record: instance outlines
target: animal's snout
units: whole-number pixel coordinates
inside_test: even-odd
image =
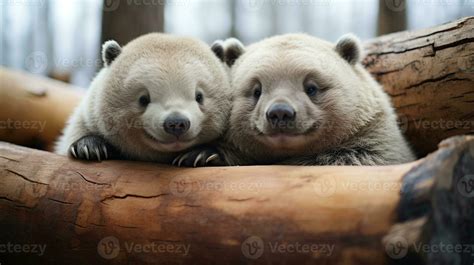
[[[274,123],[287,123],[295,120],[296,116],[296,112],[294,108],[288,104],[284,103],[274,103],[274,104],[270,106],[266,113],[266,117],[269,122]]]
[[[175,135],[173,136],[179,137],[188,131],[190,127],[190,120],[182,115],[177,114],[173,114],[171,115],[165,119],[163,126],[165,131],[170,134]]]

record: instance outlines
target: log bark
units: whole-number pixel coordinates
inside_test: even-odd
[[[54,142],[61,132],[68,117],[81,98],[81,89],[56,80],[19,72],[13,71],[0,67],[0,103],[1,107],[0,116],[0,140],[40,149],[51,150]]]
[[[379,264],[465,264],[471,259],[470,253],[461,253],[457,258],[460,263],[449,263],[453,253],[435,253],[413,252],[414,243],[436,244],[440,239],[451,244],[472,243],[463,228],[474,229],[474,194],[457,188],[458,183],[469,183],[465,176],[474,173],[474,137],[458,137],[441,143],[439,151],[418,162],[394,166],[374,167],[316,167],[266,166],[184,169],[153,164],[124,161],[108,161],[100,163],[86,163],[49,153],[0,142],[0,239],[0,251],[4,250],[0,262],[8,264],[274,264]],[[36,244],[44,247],[44,253],[15,253],[14,246],[32,246]],[[396,251],[401,242],[404,252]]]
[[[364,44],[367,54],[363,64],[381,84],[390,96],[399,116],[401,125],[408,139],[420,157],[435,150],[438,142],[451,136],[474,133],[474,17],[468,17],[463,19],[432,28],[410,32],[402,32],[379,37]]]

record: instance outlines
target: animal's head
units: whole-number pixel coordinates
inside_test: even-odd
[[[224,58],[231,58],[225,62],[231,67],[231,81],[234,99],[230,122],[230,138],[246,142],[245,146],[259,146],[254,149],[265,149],[272,154],[291,154],[329,144],[329,139],[333,141],[347,137],[369,116],[364,112],[363,105],[367,103],[366,88],[369,78],[359,64],[362,54],[361,47],[358,39],[351,35],[344,36],[335,44],[302,34],[293,34],[273,37],[249,46],[245,47],[237,40],[233,39],[221,43],[224,48]]]
[[[197,144],[208,142],[222,135],[226,127],[230,106],[229,81],[223,64],[209,46],[197,40],[160,34],[148,34],[132,41],[122,49],[115,41],[104,42],[102,55],[106,72],[104,79],[99,109],[102,129],[122,147],[141,151],[178,152]]]

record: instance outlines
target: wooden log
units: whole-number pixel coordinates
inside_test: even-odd
[[[424,30],[397,33],[377,38],[366,43],[368,54],[364,62],[369,71],[378,79],[392,98],[393,103],[400,117],[401,126],[410,142],[421,157],[435,150],[438,142],[450,136],[470,133],[474,133],[474,17],[469,17],[454,22]],[[43,132],[32,130],[0,130],[0,140],[28,146],[48,148],[52,146],[52,142],[58,135],[62,126],[73,107],[79,99],[74,93],[66,92],[67,85],[0,68],[0,103],[2,107],[0,122],[7,118],[20,122],[38,120],[47,122]],[[50,89],[46,97],[37,97],[26,91]],[[112,5],[118,1],[109,1]]]
[[[41,149],[51,150],[53,143],[57,138],[61,132],[68,117],[81,98],[81,89],[56,80],[33,75],[21,72],[13,71],[0,67],[0,103],[1,107],[0,116],[0,140]]]
[[[384,87],[387,93],[391,96],[402,126],[408,139],[420,157],[435,150],[438,142],[451,136],[474,133],[474,17],[469,17],[428,29],[396,33],[374,39],[365,43],[367,55],[364,61],[366,67]]]
[[[86,163],[49,153],[0,142],[0,239],[1,262],[7,264],[206,264],[379,264],[423,264],[428,259],[430,265],[467,264],[471,253],[459,253],[458,263],[432,262],[432,259],[453,258],[450,253],[427,254],[422,251],[411,253],[415,243],[434,244],[445,238],[449,244],[474,243],[466,235],[464,228],[474,228],[474,192],[456,188],[459,183],[470,183],[466,176],[474,173],[474,137],[458,137],[442,143],[438,152],[414,163],[393,166],[371,167],[312,167],[266,166],[184,169],[145,163],[122,161],[107,161],[100,163]],[[33,246],[37,246],[35,253],[31,253]]]

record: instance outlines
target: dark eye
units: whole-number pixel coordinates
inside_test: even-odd
[[[200,104],[204,103],[203,102],[203,94],[201,92],[197,92],[195,98],[196,102],[198,102]]]
[[[318,91],[318,89],[319,89],[317,85],[313,83],[308,83],[304,85],[305,93],[309,96],[311,97],[316,95]]]
[[[259,82],[257,82],[254,86],[253,94],[254,98],[258,100],[260,97],[262,93],[261,83]]]
[[[142,95],[139,99],[139,103],[142,107],[146,107],[150,102],[150,99],[148,95]]]

